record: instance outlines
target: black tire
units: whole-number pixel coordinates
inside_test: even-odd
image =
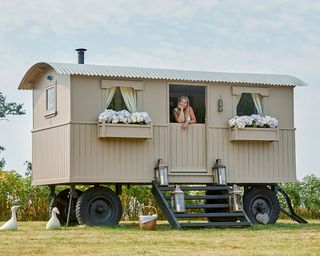
[[[267,187],[255,187],[245,192],[243,199],[244,209],[245,212],[253,224],[259,224],[256,219],[256,214],[260,212],[261,213],[267,213],[269,217],[269,221],[268,224],[274,224],[277,220],[280,212],[279,201],[276,195],[276,193]]]
[[[94,187],[85,191],[78,199],[76,209],[76,216],[79,223],[83,225],[94,226],[113,226],[118,224],[121,218],[122,212],[122,205],[118,195],[110,189],[105,187]]]
[[[50,215],[51,217],[51,211],[53,207],[57,207],[59,210],[60,214],[57,215],[58,218],[61,224],[65,224],[67,220],[69,204],[69,190],[71,189],[64,189],[66,190],[62,190],[50,204],[49,210],[50,210],[49,216]],[[70,225],[74,225],[78,224],[78,221],[76,217],[76,208],[77,198],[73,198],[72,203],[71,212],[69,222]],[[82,193],[81,190],[76,189],[77,194],[78,198]]]

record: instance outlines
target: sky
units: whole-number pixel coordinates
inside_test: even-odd
[[[6,159],[6,170],[13,169],[23,174],[26,168],[23,163],[31,160],[32,96],[31,91],[19,91],[17,88],[25,72],[34,64],[41,61],[77,63],[75,48],[87,48],[85,63],[92,64],[128,66],[226,72],[268,73],[293,75],[306,82],[309,86],[295,88],[295,113],[297,177],[300,179],[306,175],[313,174],[320,176],[320,167],[318,162],[320,141],[318,129],[320,125],[320,114],[318,105],[320,98],[320,1],[307,0],[303,1],[287,0],[254,1],[244,0],[240,1],[192,0],[119,0],[115,1],[103,0],[88,1],[64,0],[33,0],[25,1],[12,0],[1,2],[0,15],[0,91],[7,95],[7,100],[24,104],[27,114],[23,116],[10,116],[8,121],[0,121],[0,142],[6,149],[0,156]]]

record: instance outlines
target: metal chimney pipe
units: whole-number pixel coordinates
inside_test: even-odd
[[[87,52],[87,49],[83,48],[77,48],[79,49],[75,49],[78,53],[78,64],[84,64],[84,54],[86,50]]]

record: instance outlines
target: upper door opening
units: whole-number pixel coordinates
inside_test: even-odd
[[[205,87],[203,86],[178,85],[174,84],[170,84],[169,87],[169,100],[170,104],[169,108],[170,116],[170,122],[175,122],[175,120],[173,114],[173,110],[178,107],[177,106],[178,101],[179,97],[184,96],[188,97],[191,106],[194,112],[197,122],[198,123],[205,123]]]

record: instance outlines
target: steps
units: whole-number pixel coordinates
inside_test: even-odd
[[[175,213],[173,212],[169,203],[171,199],[170,195],[174,188],[173,186],[161,187],[154,181],[152,183],[152,192],[165,216],[172,228],[178,229],[185,228],[216,227],[242,227],[251,226],[251,223],[249,219],[243,211],[239,212],[230,212],[229,197],[229,188],[227,185],[193,186],[180,186],[180,188],[185,194],[185,204],[186,212],[182,213]]]

